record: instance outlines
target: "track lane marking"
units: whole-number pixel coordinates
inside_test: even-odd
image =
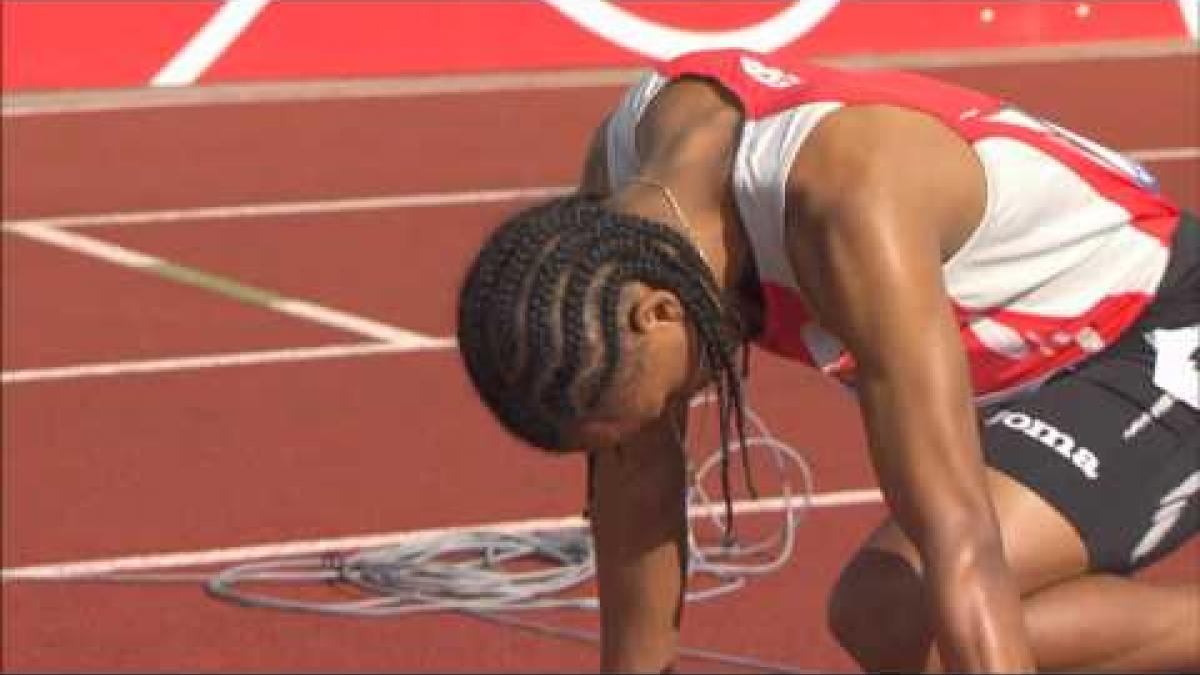
[[[0,373],[0,382],[6,385],[13,384],[157,373],[177,372],[239,366],[250,366],[264,364],[289,363],[415,352],[452,350],[457,346],[454,338],[435,338],[432,343],[420,345],[375,342],[327,345],[323,346],[164,358],[11,370]]]
[[[1137,150],[1126,153],[1129,158],[1135,161],[1147,163],[1160,163],[1184,161],[1192,161],[1200,159],[1200,147],[1184,147]]]
[[[574,186],[539,186],[448,192],[416,193],[359,198],[301,201],[143,211],[134,211],[54,217],[43,217],[6,221],[5,227],[32,225],[72,229],[115,225],[160,224],[212,220],[417,208],[431,208],[546,199],[564,195],[573,190]],[[1200,146],[1178,146],[1176,147],[1136,149],[1121,153],[1133,160],[1150,164],[1200,160]]]
[[[373,197],[189,208],[11,220],[6,222],[5,227],[30,225],[69,229],[113,225],[173,223],[201,220],[214,220],[399,209],[455,206],[546,199],[569,193],[575,188],[571,186],[550,186],[432,193],[418,193]]]
[[[270,0],[226,0],[200,29],[151,80],[150,85],[156,87],[173,87],[193,84],[229,47],[241,35],[269,4]]]
[[[410,348],[431,347],[443,344],[441,339],[400,328],[307,301],[285,297],[273,291],[252,286],[224,277],[162,259],[94,238],[40,224],[26,223],[5,223],[3,230],[53,246],[129,269],[141,271],[244,303],[388,343]]]
[[[167,223],[217,219],[447,206],[543,199],[568,193],[573,187],[551,186],[414,194],[334,200],[118,213],[7,221],[2,228],[16,232],[34,227],[42,236],[59,240],[70,237],[75,244],[97,256],[111,256],[117,264],[145,265],[152,257],[108,244],[102,241],[62,232],[58,228],[81,228],[110,225]],[[427,340],[394,348],[362,350],[359,346],[338,346],[127,361],[5,371],[0,376],[0,382],[7,384],[143,373],[152,373],[317,359],[352,357],[367,353],[447,350],[456,347],[453,338],[422,336]],[[1125,154],[1136,161],[1150,163],[1200,160],[1200,147],[1176,147],[1129,151]],[[288,304],[288,309],[295,313],[323,314],[322,309]],[[342,322],[354,323],[354,319],[344,315]]]
[[[525,532],[586,527],[587,521],[579,516],[531,519],[324,539],[305,540],[194,551],[146,554],[93,560],[4,568],[0,574],[2,582],[68,580],[108,574],[193,567],[244,562],[287,556],[314,555],[343,551],[367,549],[414,542],[450,534],[472,531],[505,532]],[[809,500],[799,497],[735,501],[734,512],[740,514],[769,513],[793,507],[831,508],[882,503],[882,496],[878,489],[854,489],[813,494]],[[723,503],[690,509],[689,517],[693,519],[725,513]]]

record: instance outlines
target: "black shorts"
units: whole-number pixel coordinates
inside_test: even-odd
[[[1170,402],[1152,381],[1156,352],[1145,336],[1155,329],[1200,329],[1200,227],[1193,216],[1184,216],[1175,238],[1168,271],[1154,302],[1120,340],[1101,353],[1057,375],[1028,397],[987,407],[981,413],[981,436],[987,463],[1038,493],[1077,529],[1088,551],[1092,570],[1126,574],[1149,564],[1181,546],[1200,526],[1200,412],[1181,401]],[[1142,426],[1134,423],[1158,402],[1161,413]],[[1178,367],[1195,369],[1200,354],[1193,354],[1191,363],[1180,363]]]

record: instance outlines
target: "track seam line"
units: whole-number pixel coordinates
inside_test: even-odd
[[[27,223],[4,223],[3,230],[53,246],[129,269],[136,270],[203,290],[244,303],[406,348],[434,347],[444,345],[444,340],[390,325],[307,301],[285,297],[273,291],[252,286],[224,277],[148,255],[108,242],[44,225]]]
[[[395,78],[365,77],[290,81],[223,82],[191,87],[103,89],[79,91],[21,92],[3,94],[3,116],[16,118],[58,114],[105,112],[191,106],[306,102],[369,98],[384,98],[626,86],[634,81],[650,67],[642,66],[540,71],[504,71],[478,74],[417,75]],[[1037,63],[1051,64],[1183,56],[1198,54],[1196,42],[1185,39],[1122,40],[1080,44],[917,52],[883,55],[813,56],[813,62],[845,67],[931,69]]]
[[[146,554],[84,561],[5,568],[0,573],[0,579],[5,583],[20,581],[68,580],[121,572],[143,571],[233,563],[286,556],[313,555],[342,551],[367,549],[414,542],[469,531],[504,532],[525,532],[582,528],[588,523],[581,515],[531,519],[323,539],[306,540],[193,551]],[[793,508],[830,508],[883,503],[878,489],[852,489],[812,495],[808,500],[802,497],[741,500],[734,503],[734,512],[740,514],[768,513]],[[689,517],[693,519],[723,514],[724,504],[689,509]]]

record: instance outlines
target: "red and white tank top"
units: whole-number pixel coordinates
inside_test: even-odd
[[[651,98],[670,80],[690,74],[716,80],[740,100],[746,115],[731,177],[739,213],[751,244],[764,295],[766,314],[760,345],[776,353],[805,361],[843,380],[852,380],[853,361],[836,338],[816,323],[801,298],[784,246],[784,207],[787,178],[794,156],[806,137],[825,116],[849,104],[888,104],[919,110],[938,118],[972,145],[984,169],[987,186],[986,212],[972,236],[943,266],[944,283],[958,319],[977,399],[985,403],[1038,385],[1054,373],[1106,347],[1131,325],[1150,301],[1167,268],[1171,237],[1178,223],[1179,210],[1156,191],[1154,178],[1134,162],[1085,138],[1022,111],[994,97],[908,73],[886,71],[852,72],[802,63],[782,64],[750,51],[726,50],[688,54],[663,65],[631,87],[613,114],[607,132],[607,158],[611,184],[620,185],[639,168],[634,142],[636,125]]]

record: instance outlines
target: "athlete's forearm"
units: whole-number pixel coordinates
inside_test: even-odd
[[[1035,665],[1026,634],[1019,592],[1005,561],[997,538],[994,543],[959,547],[956,551],[928,557],[926,577],[935,634],[944,669],[949,672],[1034,672]]]
[[[675,656],[678,634],[678,621],[682,574],[677,546],[671,544],[654,549],[625,564],[613,565],[600,564],[599,578],[602,620],[602,650],[601,667],[604,672],[662,672],[670,666]]]
[[[597,575],[602,624],[602,671],[607,672],[663,672],[674,660],[680,622],[687,561],[686,532],[681,508],[674,515],[673,524],[639,516],[629,507],[637,507],[636,501],[610,502],[610,509],[598,508],[592,519],[592,526],[597,546]],[[653,530],[660,530],[658,535],[643,540]]]
[[[659,672],[671,663],[674,655],[681,614],[682,593],[687,561],[685,504],[682,498],[685,482],[682,452],[651,437],[643,445],[627,447],[622,453],[602,452],[595,455],[595,494],[590,519],[596,547],[597,576],[602,618],[602,666],[605,671],[638,672]]]

